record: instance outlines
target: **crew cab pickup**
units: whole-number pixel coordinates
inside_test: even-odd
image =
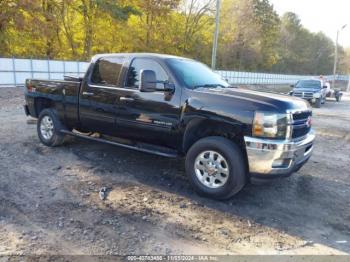
[[[67,77],[65,81],[39,80],[30,79],[26,81],[25,110],[26,114],[38,119],[37,124],[38,136],[42,143],[48,146],[57,146],[62,144],[66,135],[74,136],[168,157],[185,157],[186,172],[195,190],[202,195],[218,199],[227,199],[239,192],[250,179],[266,179],[290,175],[300,169],[309,159],[313,150],[313,143],[315,136],[311,127],[312,112],[308,103],[301,99],[288,96],[250,91],[231,87],[228,83],[202,63],[189,59],[167,55],[141,54],[114,54],[98,55],[92,58],[91,64],[83,78]]]

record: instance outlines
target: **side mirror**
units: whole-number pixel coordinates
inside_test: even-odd
[[[290,85],[291,89],[292,88],[296,87],[294,85]]]
[[[175,90],[175,86],[174,84],[169,82],[170,81],[158,81],[156,82],[164,85],[163,88],[156,88],[157,91],[172,92]]]
[[[163,92],[172,92],[176,89],[175,88],[174,84],[169,82],[170,81],[160,81],[156,80],[156,75],[154,71],[152,70],[141,70],[140,76],[141,75],[140,79],[139,90],[142,92],[154,92],[158,91]],[[162,88],[157,87],[157,84],[163,84]]]
[[[142,92],[152,92],[156,91],[156,75],[154,71],[152,70],[141,70],[140,77],[139,90]]]
[[[323,86],[323,89],[327,89],[328,87],[327,86]]]

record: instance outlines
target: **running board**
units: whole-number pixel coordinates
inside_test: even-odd
[[[61,130],[60,132],[64,134],[72,136],[89,140],[93,141],[121,147],[138,151],[152,154],[170,158],[177,158],[178,156],[177,151],[173,150],[163,147],[142,143],[136,143],[136,142],[132,145],[112,141],[102,138],[93,137],[73,132],[66,130]],[[122,139],[125,141],[127,140]]]

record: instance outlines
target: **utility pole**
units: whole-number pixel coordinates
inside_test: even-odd
[[[347,24],[345,24],[345,25],[340,28],[342,29],[338,29],[337,32],[335,47],[334,62],[333,75],[332,86],[334,90],[335,87],[335,81],[337,68],[338,60],[338,43],[340,31],[341,31],[346,28]]]
[[[215,70],[216,68],[216,61],[217,51],[219,32],[219,28],[220,10],[220,0],[216,0],[216,12],[215,25],[215,29],[213,42],[212,57],[212,69]]]

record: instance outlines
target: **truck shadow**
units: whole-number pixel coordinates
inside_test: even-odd
[[[327,179],[317,174],[315,168],[319,163],[311,161],[298,173],[288,179],[275,180],[260,186],[249,184],[235,197],[226,201],[217,201],[201,197],[195,194],[189,183],[184,170],[184,161],[164,158],[105,145],[78,140],[74,140],[69,146],[76,156],[101,170],[107,170],[112,171],[111,176],[125,176],[154,189],[178,195],[195,202],[202,207],[241,218],[254,223],[277,230],[302,239],[337,249],[346,252],[350,252],[350,243],[340,244],[335,241],[348,240],[350,237],[350,218],[348,194],[350,188],[336,180]],[[103,172],[97,172],[96,174],[105,180]]]

